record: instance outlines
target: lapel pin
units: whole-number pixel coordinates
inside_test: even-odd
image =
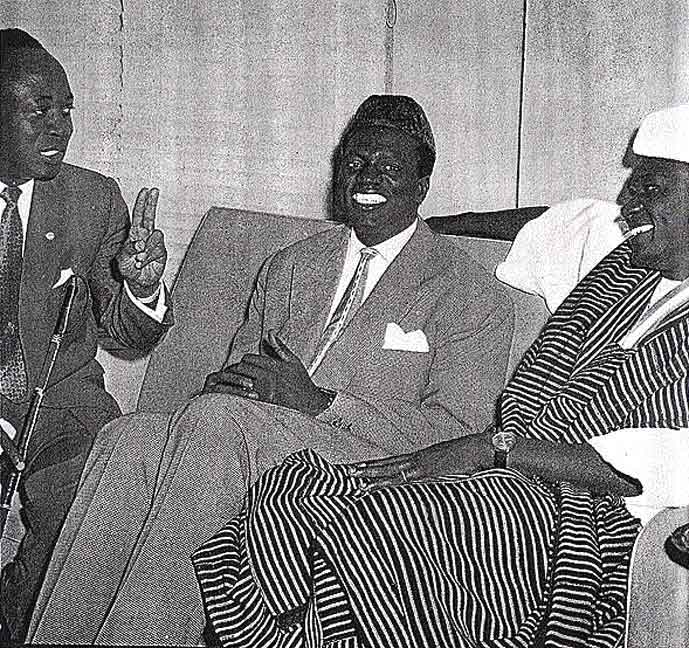
[[[55,233],[51,231],[49,231],[45,234],[45,238],[50,241],[54,240],[55,238]]]

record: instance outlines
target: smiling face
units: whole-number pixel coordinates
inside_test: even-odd
[[[412,137],[397,129],[384,126],[371,126],[358,129],[349,136],[343,149],[335,185],[335,192],[344,210],[344,219],[355,231],[359,239],[366,245],[371,246],[386,240],[408,227],[417,218],[419,206],[425,197],[429,186],[429,177],[420,177],[418,144]]]
[[[3,62],[0,86],[0,178],[7,184],[20,184],[30,179],[49,180],[57,176],[73,130],[71,115],[73,107],[73,96],[64,69],[50,54],[41,50],[26,49],[12,52],[8,60]]]
[[[652,158],[640,157],[617,200],[622,206],[622,217],[632,228],[645,225],[653,228],[633,237],[630,242],[635,265],[660,271],[663,276],[670,279],[681,280],[689,277],[689,165],[681,162]]]

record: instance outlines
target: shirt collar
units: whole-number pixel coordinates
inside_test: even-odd
[[[31,179],[19,185],[17,185],[22,192],[27,190],[32,192],[35,183],[35,179]],[[0,191],[4,190],[8,186],[0,180]]]
[[[418,218],[406,228],[392,237],[380,243],[373,246],[366,246],[359,240],[353,228],[351,229],[350,242],[350,251],[354,254],[358,254],[360,250],[366,247],[373,247],[387,263],[390,263],[400,252],[413,235],[418,225]]]
[[[30,205],[30,200],[33,192],[35,183],[35,179],[31,179],[17,186],[21,190],[20,201],[28,200]],[[0,193],[7,187],[7,185],[0,180]],[[4,201],[0,206],[4,207]]]

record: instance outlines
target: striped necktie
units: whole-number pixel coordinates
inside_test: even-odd
[[[0,194],[6,205],[0,221],[0,393],[10,400],[17,401],[23,398],[27,389],[27,379],[19,335],[19,297],[22,263],[23,228],[17,204],[21,191],[18,187],[6,187]]]
[[[314,358],[309,367],[308,372],[312,375],[321,363],[331,345],[335,342],[348,322],[362,303],[364,291],[368,274],[368,269],[371,259],[379,253],[373,248],[362,248],[358,264],[353,276],[322,334]]]

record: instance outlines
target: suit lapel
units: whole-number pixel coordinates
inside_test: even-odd
[[[51,305],[51,288],[58,276],[61,260],[61,249],[66,232],[67,213],[59,176],[55,180],[47,182],[36,181],[34,189],[26,236],[23,259],[20,295],[20,332],[25,357],[27,361],[30,384],[34,384],[40,370],[44,351],[55,324],[50,322],[53,309]]]
[[[333,232],[333,236],[325,240],[324,244],[304,255],[303,262],[296,265],[290,291],[288,329],[284,334],[292,349],[307,365],[313,356],[328,315],[337,286],[346,254],[350,229],[343,227]]]
[[[337,341],[330,348],[316,374],[321,379],[335,371],[338,375],[349,368],[359,366],[361,357],[371,354],[371,348],[380,348],[383,343],[386,323],[400,323],[418,301],[426,281],[437,273],[433,245],[434,237],[427,225],[419,219],[417,229],[407,244],[387,269],[365,302],[352,318]]]

